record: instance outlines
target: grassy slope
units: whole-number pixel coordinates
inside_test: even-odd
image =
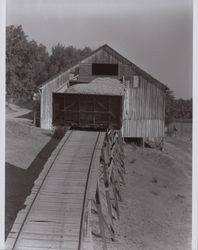
[[[55,149],[61,138],[62,134],[53,136],[51,132],[36,128],[31,125],[31,122],[26,119],[14,118],[10,119],[7,119],[6,126],[6,178],[5,182],[6,188],[6,210],[5,219],[6,237],[9,232],[16,217],[18,211],[22,209],[26,198],[31,192],[34,183],[51,153]]]

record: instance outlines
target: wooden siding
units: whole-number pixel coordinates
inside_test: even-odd
[[[84,62],[79,65],[79,76],[78,80],[84,82],[88,82],[93,80],[98,77],[108,77],[108,76],[109,75],[100,76],[102,75],[96,76],[98,75],[92,75],[92,63],[90,63]],[[121,64],[120,62],[116,62],[119,66],[118,71],[118,75],[116,76],[109,76],[109,77],[114,78],[122,78],[122,76],[125,76],[126,78],[130,78],[134,73],[129,65]],[[97,61],[97,63],[109,63],[112,60],[107,60],[104,62],[104,59],[99,60],[99,59],[101,55],[97,55],[97,57],[92,59]],[[93,63],[95,62],[94,60]],[[106,53],[105,51],[104,53]]]
[[[92,64],[90,63],[81,63],[79,66],[79,77],[82,76],[91,76],[92,74]]]
[[[123,100],[123,96],[119,95],[101,95],[69,93],[53,93],[53,126],[70,126],[73,128],[84,128],[105,130],[108,129],[121,129],[122,125]]]
[[[133,88],[132,81],[129,85],[129,87],[128,96],[125,100],[129,102],[129,105],[125,104],[125,107],[129,106],[128,116],[124,118],[122,131],[124,137],[160,137],[164,136],[164,130],[165,108],[165,95],[163,91],[156,87],[140,76],[140,83],[139,88]]]
[[[133,88],[132,81],[128,86],[127,96],[126,101],[129,102],[123,106],[128,107],[127,114],[124,118],[122,131],[124,137],[164,137],[165,104],[165,91],[166,87],[144,72],[135,68],[127,59],[125,59],[107,46],[100,47],[101,48],[66,72],[53,79],[41,87],[42,92],[41,101],[41,127],[47,129],[52,129],[52,93],[65,84],[66,85],[69,78],[69,72],[79,67],[79,76],[78,80],[81,81],[88,82],[96,78],[98,76],[92,76],[92,63],[100,63],[119,64],[119,76],[115,76],[115,78],[120,78],[124,75],[126,79],[133,80],[133,75],[135,74],[140,76],[140,83],[139,88]]]
[[[80,81],[80,77],[85,76],[96,77],[94,78],[98,77],[101,77],[101,74],[100,76],[94,75],[92,75],[92,63],[81,63],[79,66],[79,79]],[[123,76],[127,77],[131,77],[132,74],[134,74],[129,65],[125,65],[120,63],[118,63],[119,67],[118,73],[118,77],[122,77]],[[113,76],[112,76],[110,77],[115,77]]]
[[[41,128],[47,129],[51,129],[52,127],[52,93],[55,92],[68,81],[69,81],[69,75],[71,71],[75,71],[75,68],[79,67],[80,64],[76,64],[75,66],[63,73],[54,78],[50,81],[45,84],[41,87],[41,113],[40,111],[41,116],[40,118],[41,124]],[[98,76],[93,76],[89,75],[90,71],[91,63],[108,63],[123,64],[124,66],[124,60],[123,62],[114,56],[109,54],[104,49],[100,49],[102,50],[98,50],[95,54],[93,54],[80,62],[84,64],[82,69],[78,69],[82,72],[79,72],[79,78],[78,80],[86,81],[90,81],[96,78]],[[130,71],[129,66],[128,64],[128,71]]]
[[[52,93],[58,90],[61,86],[66,85],[69,79],[69,71],[67,71],[63,73],[50,81],[41,88],[41,108],[40,112],[41,116],[40,118],[41,124],[41,128],[46,129],[52,129]]]
[[[102,49],[98,51],[84,60],[83,59],[82,63],[86,62],[87,63],[102,63],[117,64],[122,63],[119,59],[112,55],[108,53],[103,49]]]

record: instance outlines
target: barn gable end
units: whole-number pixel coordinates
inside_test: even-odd
[[[93,73],[93,64],[106,64],[115,65],[115,67],[108,67],[113,68],[114,72],[110,77],[120,79],[124,77],[126,83],[125,104],[125,115],[124,115],[122,132],[124,137],[162,137],[164,133],[165,105],[165,92],[167,87],[114,50],[106,44],[96,50],[89,56],[85,58],[68,70],[60,74],[40,87],[41,93],[41,127],[47,129],[52,129],[52,93],[63,87],[66,88],[69,84],[71,77],[80,82],[89,82],[98,77],[104,77],[108,75],[97,75],[97,68]],[[115,73],[116,66],[119,70]]]

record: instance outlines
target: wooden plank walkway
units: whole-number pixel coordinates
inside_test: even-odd
[[[99,169],[99,153],[95,154],[94,150],[101,151],[102,144],[104,139],[104,133],[85,131],[71,131],[66,134],[58,151],[54,153],[54,158],[48,161],[52,163],[49,169],[49,162],[48,167],[42,171],[41,175],[36,182],[31,194],[26,201],[27,209],[20,211],[6,242],[6,249],[27,250],[44,250],[48,249],[59,250],[77,250],[79,243],[80,224],[82,214],[84,193],[87,181],[88,168],[93,161],[94,167],[97,161]],[[97,159],[93,156],[97,155]]]

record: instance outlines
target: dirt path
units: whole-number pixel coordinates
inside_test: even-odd
[[[26,108],[22,108],[16,105],[12,104],[8,105],[6,105],[6,119],[13,119],[20,116],[24,115],[30,112],[32,110],[30,110]]]
[[[121,217],[116,227],[117,234],[116,237],[116,242],[108,244],[108,249],[117,250],[191,250],[191,172],[191,142],[177,137],[167,139],[165,143],[165,150],[161,151],[147,148],[144,149],[130,145],[125,145],[126,163],[127,174],[125,178],[127,184],[123,188],[123,193],[124,201],[121,205]],[[100,241],[95,238],[95,249],[101,249]]]

